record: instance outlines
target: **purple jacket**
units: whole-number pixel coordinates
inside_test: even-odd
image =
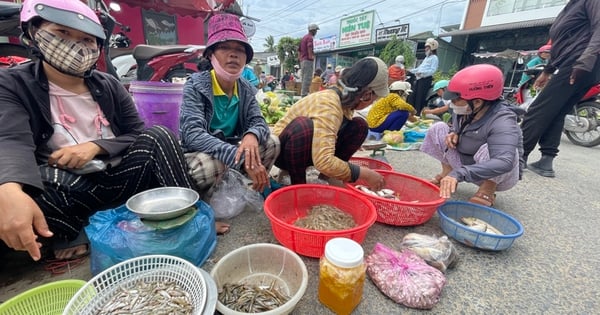
[[[512,170],[514,160],[519,158],[516,152],[522,153],[522,133],[517,121],[517,116],[510,106],[506,104],[502,101],[498,101],[489,108],[481,119],[474,122],[467,126],[459,137],[459,141],[457,147],[463,167],[453,170],[449,175],[456,178],[459,181],[475,182],[495,177],[508,172]],[[474,156],[481,146],[487,142],[489,152],[490,160],[482,163],[475,164]],[[453,115],[453,122],[454,130],[456,133],[460,126],[458,115]]]

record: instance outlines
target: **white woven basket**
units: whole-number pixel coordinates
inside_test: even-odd
[[[178,257],[166,255],[147,255],[126,260],[107,269],[90,280],[81,288],[69,302],[62,315],[79,315],[96,314],[122,289],[132,288],[138,281],[167,281],[174,282],[189,294],[194,308],[192,314],[201,314],[205,306],[207,297],[205,281],[199,269],[191,263]]]

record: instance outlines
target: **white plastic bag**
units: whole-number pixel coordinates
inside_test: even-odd
[[[237,171],[232,169],[227,169],[223,175],[209,201],[209,203],[213,209],[216,219],[229,219],[238,215],[242,212],[247,205],[254,209],[261,209],[264,201],[260,193],[251,189],[248,185],[249,181],[244,175]]]

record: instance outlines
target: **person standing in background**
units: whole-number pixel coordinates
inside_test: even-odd
[[[531,104],[525,116],[521,126],[523,133],[524,159],[526,163],[529,154],[538,143],[542,155],[540,160],[527,166],[527,168],[544,177],[554,177],[553,160],[557,155],[566,114],[571,111],[573,106],[592,86],[600,81],[600,1],[594,0],[570,0],[556,18],[551,27],[549,33],[552,45],[549,62],[534,84],[535,88],[544,88]]]
[[[437,55],[438,42],[432,38],[427,38],[425,45],[425,53],[426,57],[418,67],[410,71],[414,76],[415,80],[413,86],[414,93],[409,96],[408,102],[413,105],[419,116],[421,111],[425,106],[427,98],[427,94],[432,85],[433,75],[438,70],[439,61]]]
[[[300,43],[299,50],[299,54],[301,62],[302,78],[302,82],[301,95],[302,97],[306,96],[309,92],[310,85],[312,80],[312,76],[314,72],[314,56],[313,43],[314,37],[319,29],[318,25],[313,23],[308,25],[308,32],[302,39]]]
[[[321,77],[323,83],[326,84],[329,82],[330,77],[334,74],[334,70],[333,69],[332,64],[327,64],[326,70],[322,72]]]
[[[395,64],[391,65],[388,69],[389,76],[388,80],[388,84],[390,85],[394,82],[399,81],[405,81],[406,79],[406,73],[404,64],[405,60],[403,55],[398,55],[395,60]]]

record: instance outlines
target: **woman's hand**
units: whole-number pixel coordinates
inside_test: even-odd
[[[243,153],[244,157],[244,167],[246,170],[260,167],[262,165],[257,137],[251,133],[247,133],[242,139],[241,143],[238,148],[235,158],[235,164],[238,165]]]
[[[440,197],[445,198],[450,198],[452,193],[454,193],[456,189],[458,182],[456,178],[449,176],[444,176],[440,181]]]
[[[265,188],[270,186],[269,175],[266,169],[263,165],[258,166],[253,169],[245,168],[246,172],[252,181],[252,189],[262,193]]]
[[[38,261],[41,257],[40,247],[43,246],[38,242],[36,233],[47,238],[52,236],[53,234],[49,229],[44,216],[40,208],[30,196],[23,192],[20,184],[16,183],[5,183],[0,186],[0,218],[0,239],[4,241],[8,247],[21,251],[28,251],[33,260]]]
[[[81,168],[99,154],[105,153],[105,151],[98,145],[92,142],[85,142],[85,143],[64,147],[53,152],[48,159],[48,163],[50,166],[67,169],[77,169]]]
[[[385,181],[383,176],[377,172],[371,169],[365,167],[361,167],[360,169],[360,173],[359,178],[366,181],[369,187],[372,191],[378,191],[384,188],[385,188]]]
[[[445,143],[448,149],[456,149],[456,145],[458,144],[458,138],[459,138],[457,134],[453,132],[452,132],[448,134],[445,139]]]

